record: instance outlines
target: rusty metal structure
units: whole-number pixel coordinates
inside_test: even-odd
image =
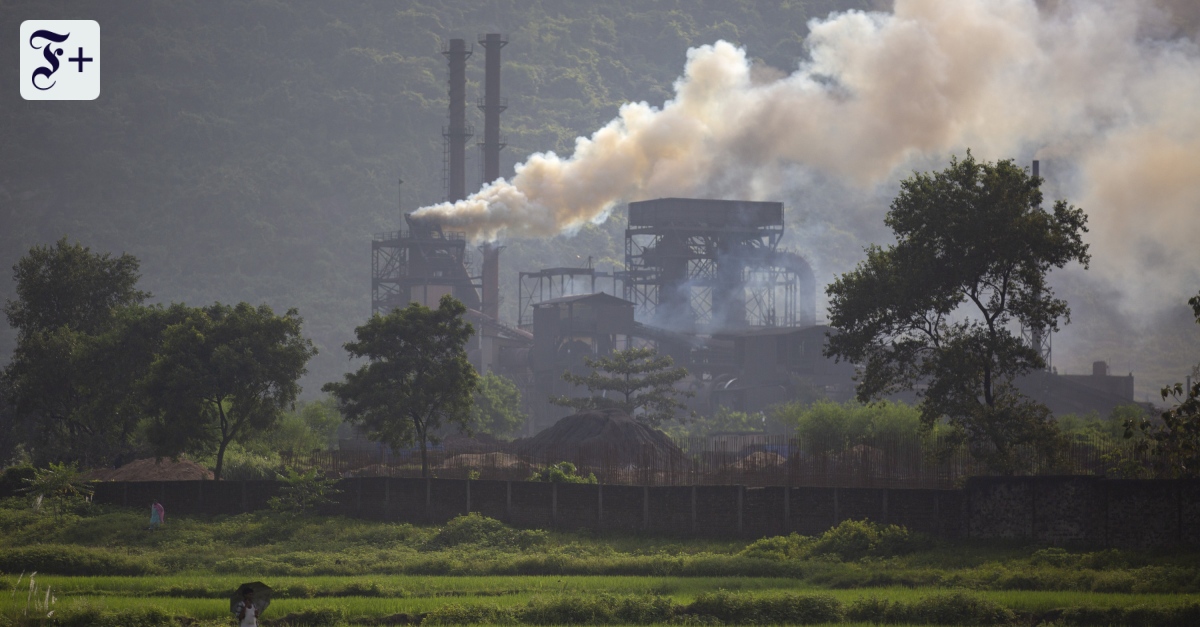
[[[815,281],[810,267],[801,256],[778,248],[784,231],[783,203],[675,198],[666,198],[630,203],[625,256],[624,297],[635,304],[640,318],[654,325],[684,331],[699,331],[753,327],[810,326],[815,323]]]
[[[444,231],[438,224],[418,221],[406,215],[407,229],[375,234],[372,244],[372,313],[385,314],[393,308],[403,308],[413,301],[435,308],[443,295],[450,294],[472,309],[480,309],[480,298],[470,273],[466,258],[467,241],[463,232]]]
[[[564,267],[548,268],[533,272],[519,272],[518,281],[518,328],[533,328],[533,307],[540,302],[564,297],[597,293],[598,278],[600,290],[614,295],[618,293],[617,282],[619,278],[619,273],[599,271],[594,267],[590,256],[585,267]]]

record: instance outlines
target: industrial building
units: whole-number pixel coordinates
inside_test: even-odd
[[[518,272],[518,312],[515,326],[499,321],[501,247],[490,243],[479,247],[482,263],[478,274],[468,264],[466,237],[429,221],[407,218],[404,230],[377,234],[372,243],[372,309],[380,313],[415,302],[434,307],[443,294],[452,294],[466,305],[476,333],[469,346],[470,359],[480,372],[495,372],[511,378],[521,390],[530,418],[527,436],[549,426],[569,411],[548,403],[548,398],[582,393],[562,380],[563,371],[585,372],[584,358],[635,346],[652,346],[688,370],[690,376],[681,384],[694,393],[694,409],[705,413],[719,406],[752,413],[795,398],[816,395],[840,401],[853,398],[855,366],[826,358],[822,352],[832,328],[816,324],[816,277],[802,253],[780,248],[785,230],[783,203],[716,199],[662,198],[629,203],[623,269],[605,273],[588,266],[508,270]],[[1107,411],[1116,405],[1133,401],[1132,377],[1112,377],[1100,365],[1090,377],[1062,377],[1049,372],[1032,373],[1020,385],[1057,412]],[[461,39],[452,39],[444,51],[449,61],[449,122],[443,130],[446,200],[465,199],[465,149],[475,130],[466,124],[465,63],[474,51]],[[500,91],[500,53],[508,39],[496,33],[478,36],[486,55],[484,97],[478,103],[484,112],[483,181],[499,179],[499,151],[504,148],[499,119],[507,104]],[[1029,334],[1049,358],[1049,336],[1032,329]]]

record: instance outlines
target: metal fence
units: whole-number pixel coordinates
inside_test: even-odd
[[[520,442],[433,447],[428,454],[431,477],[526,480],[537,470],[562,461],[572,462],[582,475],[594,474],[601,483],[639,485],[714,485],[919,488],[952,488],[960,486],[966,477],[995,474],[964,446],[945,452],[944,443],[928,438],[878,438],[853,444],[836,445],[777,435],[738,435],[678,439],[678,450],[602,446],[568,447],[534,453],[522,450]],[[1144,465],[1146,460],[1138,458],[1128,446],[1102,437],[1075,437],[1061,453],[1052,457],[1032,447],[1017,449],[1025,474],[1060,475],[1110,475],[1118,463]],[[416,450],[390,451],[382,449],[371,452],[337,451],[284,456],[284,463],[295,467],[320,469],[337,477],[372,476],[421,477],[420,453]]]

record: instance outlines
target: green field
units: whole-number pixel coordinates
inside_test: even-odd
[[[994,624],[1119,625],[1200,624],[1200,561],[1196,553],[1051,548],[1024,544],[938,541],[878,525],[846,524],[819,537],[719,541],[519,530],[476,516],[433,527],[322,517],[296,518],[267,513],[211,518],[172,518],[160,532],[145,531],[142,512],[96,507],[62,516],[33,512],[23,500],[8,500],[0,510],[0,625],[151,625],[228,623],[228,595],[242,581],[263,580],[276,594],[266,618],[295,625],[446,624],[823,624]]]

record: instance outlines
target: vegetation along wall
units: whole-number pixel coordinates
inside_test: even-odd
[[[439,523],[472,511],[519,526],[568,529],[591,529],[671,535],[755,537],[791,533],[817,534],[845,520],[869,519],[940,537],[993,539],[1009,538],[1049,544],[1080,544],[1127,547],[1200,546],[1200,480],[1111,480],[1094,477],[979,477],[970,479],[963,490],[801,487],[687,486],[639,486],[444,479],[390,478],[347,478],[336,485],[341,492],[325,513],[401,522]],[[171,514],[232,514],[264,508],[280,486],[274,481],[168,481],[160,482],[102,482],[95,485],[95,502],[138,507],[159,499]]]

